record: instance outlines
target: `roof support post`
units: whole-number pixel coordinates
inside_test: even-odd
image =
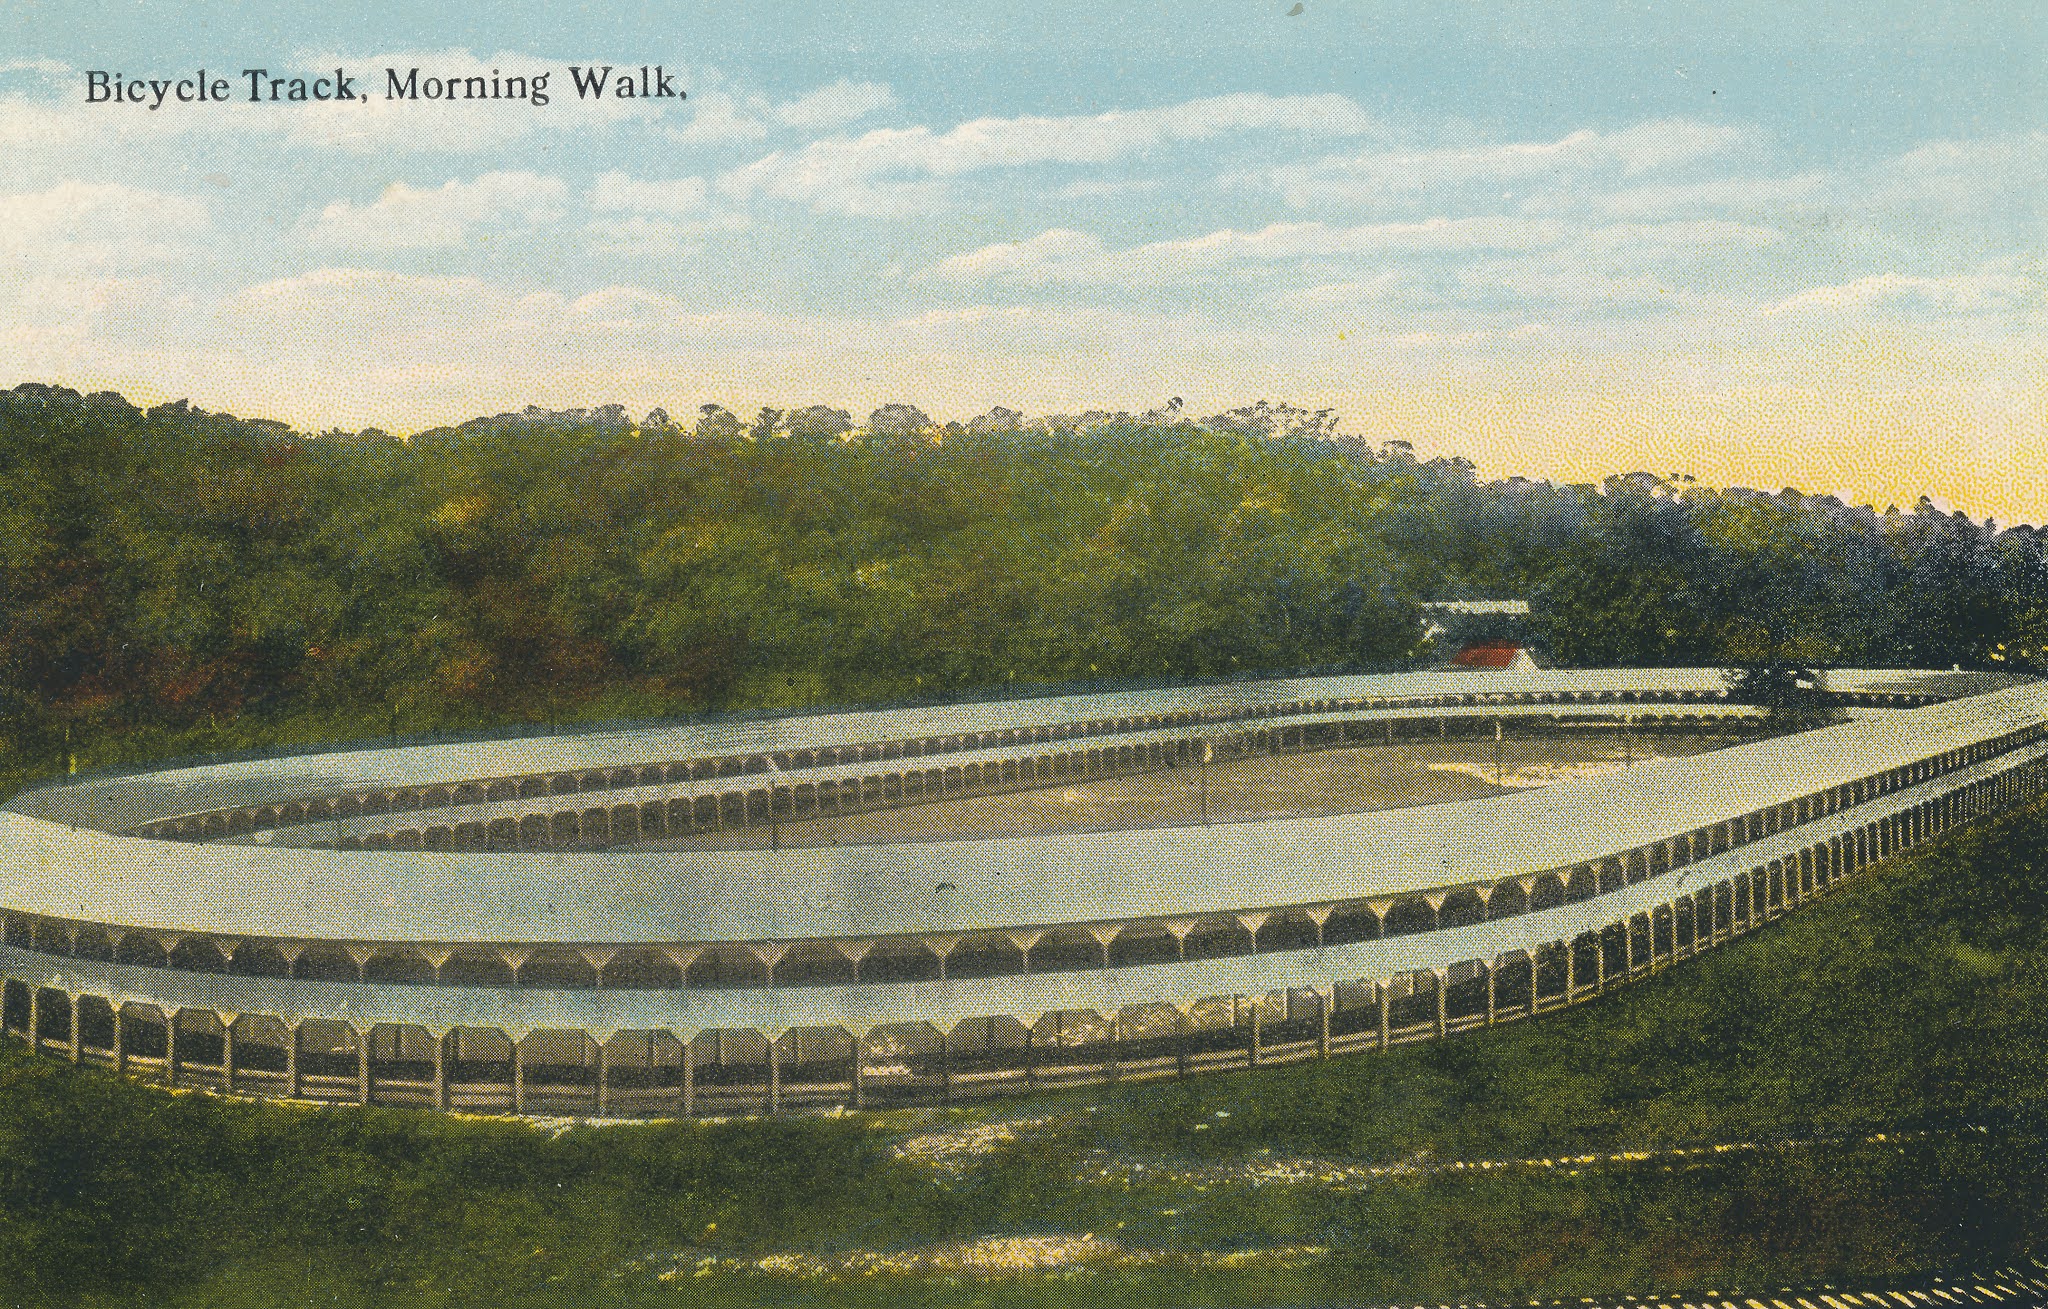
[[[688,1117],[695,1116],[695,1102],[694,1059],[692,1042],[684,1039],[681,1043],[681,1080],[680,1103],[682,1116]]]
[[[435,1036],[433,1052],[433,1074],[435,1108],[446,1112],[450,1106],[450,1100],[448,1046],[455,1038],[453,1029]]]

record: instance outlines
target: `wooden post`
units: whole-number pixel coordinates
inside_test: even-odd
[[[512,1080],[513,1110],[515,1114],[523,1115],[525,1111],[525,1081],[522,1042],[515,1039],[512,1044]]]
[[[33,984],[29,988],[28,1042],[31,1053],[41,1054],[42,1040],[40,1030],[41,1004],[41,987]]]
[[[1185,1012],[1175,1008],[1176,1046],[1176,1076],[1184,1080],[1189,1074],[1189,1058],[1190,1026]]]
[[[695,1116],[694,1058],[692,1042],[682,1041],[681,1079],[681,1112],[684,1117]]]
[[[608,1046],[602,1042],[596,1042],[596,1084],[595,1095],[597,1116],[603,1117],[609,1116],[610,1107],[609,1066]]]
[[[767,1068],[768,1074],[767,1097],[767,1112],[772,1115],[780,1112],[780,1070],[778,1044],[774,1039],[767,1042]]]
[[[112,1012],[112,1041],[113,1067],[116,1074],[126,1073],[124,1006],[118,1002],[113,1002],[111,1006]]]
[[[372,1084],[371,1061],[371,1043],[374,1031],[373,1026],[357,1034],[356,1044],[358,1056],[357,1083],[357,1103],[367,1105],[371,1102]]]
[[[1432,974],[1435,991],[1435,1038],[1442,1039],[1447,1033],[1447,973],[1433,970]]]
[[[1259,1067],[1262,1051],[1262,1022],[1263,1006],[1255,996],[1252,1001],[1252,1006],[1248,1054],[1248,1067]]]
[[[221,1068],[223,1092],[227,1094],[234,1094],[234,1030],[232,1022],[222,1022],[222,1045]]]
[[[176,1010],[166,1013],[165,1035],[166,1043],[163,1073],[166,1084],[175,1086],[178,1078],[178,1061],[177,1044],[178,1016]]]
[[[300,1055],[303,1023],[289,1028],[286,1046],[286,1069],[287,1097],[294,1099],[301,1098],[303,1090],[300,1066]]]
[[[1379,1049],[1383,1052],[1390,1047],[1390,1000],[1387,983],[1375,982],[1375,991],[1378,1003],[1378,1035]]]
[[[82,1061],[82,1045],[81,1022],[79,1011],[80,996],[74,993],[69,995],[69,1008],[70,1014],[68,1055],[70,1062],[75,1065]]]
[[[447,1052],[448,1043],[455,1038],[452,1029],[439,1035],[434,1041],[433,1074],[435,1107],[445,1112],[450,1106],[450,1099]]]
[[[1528,995],[1528,1015],[1533,1018],[1538,1014],[1539,1006],[1538,952],[1532,949],[1525,952],[1528,960],[1530,972]]]
[[[1327,995],[1320,991],[1315,991],[1318,1011],[1317,1057],[1322,1060],[1327,1060],[1330,1055],[1330,1025],[1331,1009],[1334,1002],[1334,986],[1331,993]]]
[[[851,1036],[850,1089],[853,1108],[857,1110],[864,1108],[865,1104],[864,1071],[864,1038],[859,1036]]]

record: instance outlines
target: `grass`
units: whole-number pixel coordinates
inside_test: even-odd
[[[1759,934],[1573,1012],[1389,1054],[945,1112],[806,1120],[544,1129],[391,1110],[307,1109],[164,1093],[105,1074],[0,1051],[0,1305],[449,1306],[1285,1304],[1398,1298],[1531,1298],[1881,1280],[1941,1268],[1990,1267],[2048,1244],[2048,804],[2038,804],[1900,859]],[[1051,1267],[973,1276],[903,1256],[1006,1236],[1093,1237],[1092,1253]],[[1011,1115],[1045,1121],[943,1170],[896,1153],[900,1141]],[[1448,1161],[1553,1159],[1718,1144],[1757,1148],[1604,1161],[1447,1169]],[[1285,1159],[1301,1181],[1261,1182],[1260,1172]]]

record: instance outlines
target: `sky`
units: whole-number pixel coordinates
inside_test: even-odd
[[[1680,15],[1650,4],[1231,3],[251,5],[13,0],[0,8],[0,386],[35,380],[294,423],[403,432],[524,406],[664,409],[916,405],[942,421],[1005,406],[1031,414],[1150,409],[1175,396],[1203,415],[1264,399],[1338,410],[1348,431],[1476,461],[1482,473],[1585,481],[1636,470],[1909,506],[1921,495],[2003,522],[2048,522],[2048,9],[2015,3],[1724,3]],[[548,103],[386,99],[387,68],[428,77],[548,75]],[[173,84],[202,70],[229,83],[226,103],[89,103],[92,73]],[[579,98],[571,68],[658,66],[684,98]],[[247,104],[246,68],[287,79],[350,74],[360,101]]]

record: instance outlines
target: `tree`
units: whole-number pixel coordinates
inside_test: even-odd
[[[1825,671],[1774,660],[1736,666],[1725,673],[1731,699],[1765,710],[1767,728],[1774,732],[1804,731],[1844,721],[1845,716],[1828,698]]]

